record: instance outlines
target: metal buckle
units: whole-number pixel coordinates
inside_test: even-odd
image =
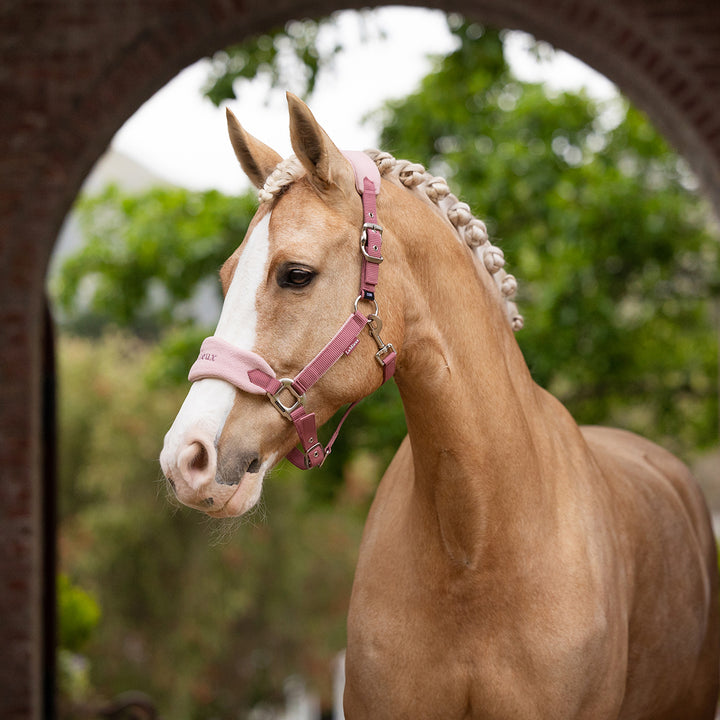
[[[376,318],[379,311],[377,301],[373,298],[367,298],[360,295],[356,298],[354,305],[354,309],[357,313],[360,302],[365,301],[372,302],[375,307],[375,312],[367,316],[369,320],[372,318]]]
[[[366,249],[369,240],[368,235],[368,230],[372,230],[379,233],[382,239],[383,228],[380,226],[373,223],[364,223],[360,239],[360,248],[363,255],[367,261],[375,264],[379,264],[383,262],[383,256],[377,257],[369,255]]]
[[[301,395],[292,387],[293,379],[287,378],[283,378],[278,380],[282,386],[274,393],[267,392],[266,394],[275,408],[286,418],[292,421],[291,413],[299,407],[304,406],[305,398],[305,394]],[[283,390],[288,390],[294,398],[295,402],[291,406],[287,406],[280,400],[279,395]]]
[[[385,365],[383,358],[384,358],[391,353],[394,352],[394,348],[392,344],[388,343],[381,347],[375,355],[377,361],[383,368]]]
[[[312,453],[314,457],[318,457],[317,450],[319,450],[319,457],[321,457],[320,463],[315,467],[320,467],[323,465],[326,458],[330,453],[329,451],[326,453],[321,443],[317,441],[314,445],[305,452],[305,459],[306,469],[311,469],[313,466],[311,458]]]
[[[383,324],[377,313],[377,303],[375,303],[376,309],[376,313],[368,315],[368,322],[367,326],[370,333],[379,349],[386,345],[380,336],[380,332],[382,329]]]

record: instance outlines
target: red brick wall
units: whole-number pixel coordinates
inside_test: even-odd
[[[43,629],[41,617],[42,578],[43,438],[41,419],[41,393],[44,273],[57,231],[86,173],[119,127],[141,103],[190,62],[244,36],[296,16],[319,15],[354,4],[348,0],[276,0],[272,3],[247,0],[7,0],[0,4],[0,717],[9,720],[48,717],[41,700]],[[720,209],[720,4],[715,0],[442,0],[429,4],[464,13],[492,25],[526,29],[585,60],[615,81],[647,113],[690,162],[715,205]]]

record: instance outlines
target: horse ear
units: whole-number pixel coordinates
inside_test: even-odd
[[[342,186],[350,184],[354,189],[354,175],[350,164],[319,124],[305,103],[288,91],[287,96],[290,118],[290,131],[292,147],[297,157],[308,173],[310,180],[319,190],[324,191],[332,185]]]
[[[282,159],[280,155],[245,131],[229,108],[226,108],[228,131],[231,143],[242,168],[253,184],[258,188],[262,188],[267,178]]]

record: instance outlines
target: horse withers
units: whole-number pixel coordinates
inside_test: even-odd
[[[245,239],[220,270],[225,299],[215,335],[206,341],[190,375],[193,385],[165,440],[160,462],[180,501],[216,517],[240,515],[258,503],[265,473],[285,456],[304,468],[319,465],[327,452],[316,430],[340,408],[372,393],[394,373],[405,410],[408,434],[380,483],[366,523],[350,602],[346,667],[345,714],[351,720],[511,720],[681,720],[714,718],[718,689],[718,580],[715,543],[705,502],[685,465],[656,445],[631,433],[599,427],[578,427],[561,404],[533,382],[512,332],[523,324],[512,301],[516,283],[504,270],[502,252],[489,242],[484,224],[422,167],[373,150],[365,155],[340,153],[301,100],[288,95],[293,158],[285,160],[247,133],[229,112],[229,136],[242,168],[260,191],[261,204]]]

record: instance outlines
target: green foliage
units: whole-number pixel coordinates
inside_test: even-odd
[[[100,619],[101,613],[100,608],[96,600],[92,595],[76,585],[72,584],[68,576],[61,572],[57,578],[58,618],[58,643],[59,647],[75,652],[81,651],[91,637]]]
[[[334,25],[331,17],[316,21],[307,19],[291,21],[284,26],[218,52],[213,56],[211,72],[204,93],[217,106],[224,100],[236,98],[237,81],[249,81],[264,77],[272,87],[294,88],[302,96],[308,96],[313,93],[320,70],[330,64],[333,58],[341,49],[339,43],[324,51],[318,43],[318,35],[321,28]]]
[[[82,650],[89,660],[90,676],[96,696],[112,697],[125,690],[141,690],[155,699],[164,717],[176,718],[241,717],[256,701],[278,699],[285,677],[300,672],[329,704],[330,665],[335,654],[344,647],[347,605],[368,494],[373,488],[357,484],[351,495],[338,495],[333,506],[310,504],[304,486],[308,476],[289,466],[278,468],[266,482],[263,505],[251,519],[219,524],[183,507],[172,512],[157,461],[163,437],[189,387],[168,386],[158,393],[147,383],[147,365],[153,349],[129,335],[108,335],[98,340],[63,337],[59,344],[61,458],[60,493],[62,570],[96,598],[104,614]],[[88,639],[79,629],[72,636]]]
[[[191,300],[201,284],[214,280],[221,265],[238,246],[257,207],[256,195],[251,192],[234,199],[217,191],[193,192],[179,188],[155,188],[138,195],[126,193],[111,185],[98,196],[80,198],[76,206],[85,242],[83,248],[64,262],[51,290],[71,329],[78,331],[100,331],[108,324],[131,329],[138,334],[150,337],[157,336],[165,327],[193,321]],[[220,284],[212,281],[212,287],[219,302]]]
[[[517,335],[536,380],[561,398],[580,421],[628,426],[683,451],[717,442],[717,346],[712,305],[720,290],[720,251],[707,206],[686,187],[692,180],[683,164],[639,112],[619,100],[604,106],[579,93],[548,94],[544,87],[516,80],[504,59],[501,33],[456,20],[452,27],[460,42],[458,50],[441,60],[416,93],[385,107],[382,148],[426,165],[438,174],[446,174],[455,193],[470,204],[505,250],[510,271],[519,277],[519,301],[527,326]]]
[[[321,73],[332,68],[334,59],[343,49],[338,13],[317,20],[309,19],[292,20],[284,26],[245,41],[214,54],[208,80],[203,92],[215,105],[219,105],[225,100],[235,99],[241,94],[243,83],[263,81],[269,87],[291,90],[302,97],[308,98],[314,91]],[[361,10],[354,13],[357,30],[361,38],[369,38],[371,33],[375,36],[383,36],[383,31],[374,20],[373,10]]]
[[[90,663],[84,656],[79,654],[88,644],[100,621],[101,615],[100,607],[95,597],[77,585],[73,584],[65,573],[59,573],[57,577],[57,606],[58,628],[57,665],[58,676],[57,680],[59,693],[63,703],[79,703],[85,701],[91,692]]]

